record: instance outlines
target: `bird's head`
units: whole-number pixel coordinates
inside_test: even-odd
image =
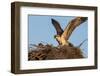
[[[54,35],[54,38],[57,39],[61,36],[59,35]]]
[[[62,44],[61,41],[61,36],[59,35],[54,35],[54,38],[59,42],[57,43]]]

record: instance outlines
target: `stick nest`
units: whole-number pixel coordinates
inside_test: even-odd
[[[56,47],[52,45],[47,44],[45,45],[41,43],[37,44],[39,45],[33,45],[32,48],[29,48],[28,56],[28,60],[46,60],[61,59],[75,59],[84,58],[84,57],[80,48],[76,47],[64,46],[58,46]]]

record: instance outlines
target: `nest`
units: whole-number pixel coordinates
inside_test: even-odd
[[[75,59],[84,58],[83,54],[80,48],[76,47],[72,46],[74,47],[68,46],[58,46],[56,47],[52,45],[47,44],[45,45],[41,43],[37,44],[39,45],[32,45],[34,46],[30,49],[29,50],[28,56],[28,60],[46,60],[61,59]]]

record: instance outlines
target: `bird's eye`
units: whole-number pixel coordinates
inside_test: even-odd
[[[56,35],[54,35],[54,38],[56,38]]]

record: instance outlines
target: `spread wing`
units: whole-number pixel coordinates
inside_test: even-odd
[[[87,17],[76,17],[76,18],[69,22],[68,26],[66,27],[62,35],[66,40],[68,40],[72,33],[75,29],[77,27],[81,24],[85,22],[87,19]]]
[[[57,20],[51,19],[52,21],[52,23],[56,30],[58,36],[59,34],[61,36],[63,32],[63,30],[60,25],[59,22],[55,21]]]

